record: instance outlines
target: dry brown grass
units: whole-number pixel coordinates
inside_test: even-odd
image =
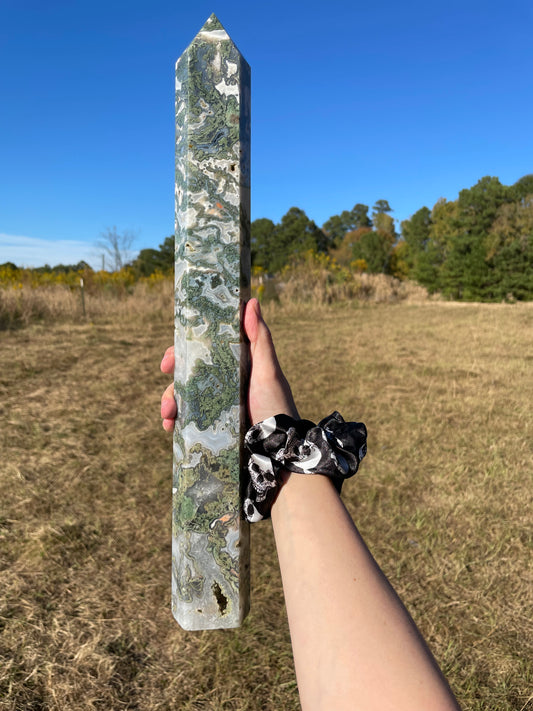
[[[118,289],[112,286],[88,289],[84,291],[83,302],[80,287],[73,289],[63,285],[38,286],[34,288],[25,285],[17,289],[0,287],[0,330],[24,327],[34,323],[59,322],[79,322],[83,320],[96,318],[102,320],[107,318],[125,320],[131,318],[150,320],[165,314],[167,319],[172,312],[172,302],[173,284],[170,278],[151,283],[147,281],[138,282],[128,290],[121,285]]]
[[[411,281],[403,281],[385,274],[353,274],[345,281],[330,281],[332,272],[326,271],[315,273],[311,276],[302,269],[302,273],[296,277],[292,273],[290,279],[279,284],[277,290],[277,297],[282,306],[292,306],[296,304],[328,305],[340,302],[351,301],[357,301],[363,303],[422,303],[428,301],[430,297],[425,287]]]
[[[39,324],[0,334],[0,707],[4,711],[91,709],[285,711],[299,708],[281,588],[270,524],[257,524],[252,533],[252,611],[241,630],[198,633],[181,632],[170,614],[170,522],[171,444],[158,422],[159,395],[167,379],[157,371],[161,354],[172,338],[171,306],[154,303],[136,312],[108,312],[82,323]],[[344,497],[375,555],[415,617],[466,710],[523,711],[533,708],[533,655],[531,562],[531,402],[533,398],[530,349],[533,308],[529,305],[489,306],[428,303],[421,305],[336,305],[332,307],[266,307],[280,354],[304,417],[318,418],[337,408],[347,417],[365,421],[369,429],[369,455],[357,477],[345,486]]]
[[[285,306],[292,306],[296,304],[327,305],[339,302],[354,301],[365,303],[419,303],[441,298],[437,296],[430,297],[426,288],[415,282],[407,280],[401,280],[389,275],[364,273],[338,263],[329,255],[308,251],[295,258],[274,278],[268,278],[265,274],[253,272],[252,287],[257,295],[267,301],[274,300]]]

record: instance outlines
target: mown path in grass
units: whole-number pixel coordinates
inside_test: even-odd
[[[295,709],[299,708],[279,576],[269,523],[257,525],[252,534],[252,612],[240,631],[183,633],[170,615],[170,440],[158,423],[159,398],[167,379],[158,371],[159,359],[172,337],[172,323],[122,322],[109,316],[105,322],[34,326],[0,337],[0,709],[48,708],[53,709]],[[369,454],[356,478],[344,486],[344,498],[372,550],[423,631],[465,709],[521,710],[533,690],[531,607],[531,403],[533,396],[531,341],[533,310],[529,305],[489,306],[428,303],[416,305],[283,309],[265,309],[302,416],[317,420],[337,408],[346,418],[363,420],[369,428]]]

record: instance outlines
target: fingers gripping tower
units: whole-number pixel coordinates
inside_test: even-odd
[[[243,302],[249,298],[250,278],[250,68],[218,20],[213,14],[176,63],[175,306],[175,393],[178,411],[173,443],[173,504],[172,609],[181,627],[191,630],[238,627],[249,609],[249,530],[242,518],[241,483],[243,440],[246,427],[247,349],[242,337],[241,316]]]

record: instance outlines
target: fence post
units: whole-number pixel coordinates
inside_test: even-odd
[[[241,497],[243,461],[243,439],[247,421],[246,408],[248,349],[242,337],[241,320],[242,305],[250,296],[250,68],[215,15],[210,17],[176,64],[176,123],[175,328],[175,394],[179,411],[174,434],[172,597],[173,614],[182,627],[192,630],[239,627],[249,607],[249,529],[242,517]]]
[[[83,277],[80,277],[81,300],[83,317],[86,318],[85,298],[84,291],[84,281]]]

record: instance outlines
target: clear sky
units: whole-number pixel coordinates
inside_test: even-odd
[[[533,170],[533,3],[529,0],[446,0],[442,3],[425,1],[277,0],[261,3],[250,0],[45,0],[0,0],[0,260],[30,266],[87,260],[97,267],[101,262],[95,244],[107,227],[136,232],[135,248],[156,247],[174,230],[174,63],[213,11],[218,17],[252,68],[252,219],[266,216],[277,222],[291,206],[300,207],[318,224],[361,201],[371,207],[378,198],[388,200],[399,222],[426,204],[430,209],[439,197],[455,199],[459,191],[492,174],[508,185]]]

